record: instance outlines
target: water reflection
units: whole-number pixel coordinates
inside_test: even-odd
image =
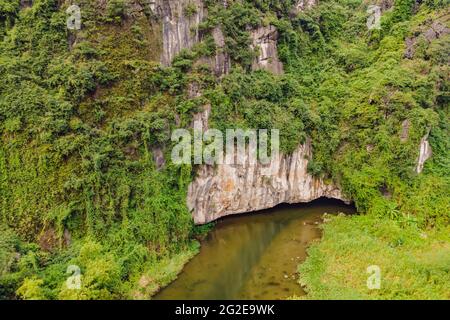
[[[235,216],[219,221],[214,229],[203,242],[201,251],[185,268],[177,280],[159,293],[154,299],[206,299],[283,299],[293,295],[300,295],[304,294],[299,284],[296,271],[298,264],[305,259],[307,246],[311,241],[320,237],[320,230],[318,224],[322,215],[326,212],[331,214],[340,212],[352,213],[354,209],[338,201],[326,200],[320,200],[307,205],[282,206],[255,214]]]

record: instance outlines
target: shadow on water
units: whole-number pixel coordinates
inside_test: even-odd
[[[304,294],[298,282],[297,267],[306,257],[307,246],[314,240],[320,238],[321,234],[319,224],[324,213],[335,214],[342,212],[348,214],[355,213],[355,208],[336,200],[320,199],[309,204],[289,205],[281,205],[276,208],[255,213],[233,216],[221,219],[203,242],[200,253],[186,265],[183,271],[175,281],[153,298],[163,300],[192,299],[196,300],[223,299],[282,299],[295,295],[299,296]]]

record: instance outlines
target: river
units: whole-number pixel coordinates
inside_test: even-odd
[[[219,220],[214,228],[202,243],[200,253],[187,264],[182,272],[176,280],[154,297],[154,299],[167,300],[192,299],[197,300],[236,299],[265,300],[284,299],[294,295],[301,296],[305,294],[298,282],[297,266],[306,259],[306,248],[315,240],[321,237],[320,223],[323,213],[336,214],[341,212],[348,214],[354,213],[354,208],[339,201],[321,199],[308,204],[294,205],[283,205],[272,209],[254,213],[229,217]]]

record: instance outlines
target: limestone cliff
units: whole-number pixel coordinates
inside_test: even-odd
[[[279,60],[278,55],[277,43],[278,39],[278,31],[274,26],[270,25],[266,27],[261,27],[255,30],[251,33],[251,37],[253,42],[252,49],[257,50],[259,53],[255,59],[252,66],[252,70],[264,69],[269,71],[275,74],[283,74],[283,63]]]
[[[432,155],[432,150],[428,140],[428,134],[422,138],[421,141],[419,149],[419,156],[417,160],[417,164],[416,171],[418,174],[422,173],[425,163]]]
[[[302,145],[291,155],[280,155],[279,159],[274,159],[269,166],[275,170],[268,170],[266,166],[249,164],[248,160],[242,165],[232,165],[222,164],[215,167],[204,165],[199,168],[197,176],[189,187],[187,203],[190,210],[192,211],[195,223],[200,224],[208,223],[224,216],[260,210],[270,208],[282,203],[299,203],[312,201],[321,197],[335,198],[346,201],[340,190],[335,186],[326,183],[321,179],[314,177],[307,172],[308,162],[312,155],[311,142],[307,140],[307,144]],[[270,175],[265,174],[270,171]]]
[[[234,165],[222,164],[215,166],[202,165],[198,168],[196,177],[189,187],[187,203],[190,210],[192,211],[195,223],[200,224],[208,223],[224,216],[255,211],[270,208],[282,203],[296,203],[307,202],[324,197],[346,200],[337,187],[326,183],[321,179],[314,177],[307,172],[308,163],[312,156],[311,140],[300,146],[292,155],[281,155],[273,160],[268,166],[250,164],[247,156],[243,165]],[[259,51],[253,65],[253,70],[264,69],[276,74],[283,74],[283,65],[279,59],[277,50],[278,32],[274,26],[268,25],[251,31],[252,48]],[[225,54],[221,54],[220,50],[224,45],[223,35],[219,27],[212,32],[218,51],[214,61],[206,61],[214,67],[216,75],[227,73],[229,69],[229,59]],[[208,123],[211,107],[206,105],[203,111],[194,116],[194,121],[201,121],[205,130],[208,128]],[[198,96],[202,94],[193,84],[189,91],[189,96]],[[305,4],[305,8],[315,4],[310,1]],[[165,34],[164,38],[172,39]]]
[[[193,45],[200,41],[200,37],[198,29],[198,25],[204,18],[206,13],[206,9],[203,4],[203,0],[156,0],[152,10],[162,19],[163,37],[163,53],[161,57],[161,63],[166,66],[170,65],[174,57],[183,49],[192,48]]]
[[[223,75],[228,74],[231,68],[231,60],[229,54],[225,52],[225,38],[221,27],[217,26],[212,30],[211,34],[214,40],[216,48],[216,54],[210,57],[204,57],[198,62],[208,64],[211,69],[218,78]]]

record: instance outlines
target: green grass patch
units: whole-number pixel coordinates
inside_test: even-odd
[[[307,290],[307,299],[450,299],[450,293],[448,289],[450,285],[450,230],[448,226],[440,229],[422,230],[405,222],[401,222],[368,216],[336,217],[323,226],[324,234],[322,241],[313,245],[309,250],[309,257],[299,268],[300,282]],[[380,289],[368,289],[367,281],[371,274],[366,271],[369,266],[378,266],[381,271],[381,284]]]

